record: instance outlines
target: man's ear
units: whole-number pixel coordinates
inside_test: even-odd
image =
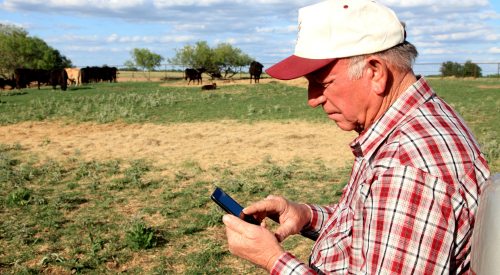
[[[367,57],[366,70],[366,74],[371,82],[372,91],[381,96],[384,95],[387,83],[389,76],[389,70],[385,62],[380,58],[375,56]]]

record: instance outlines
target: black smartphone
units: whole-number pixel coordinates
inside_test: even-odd
[[[257,225],[261,224],[252,216],[246,215],[242,212],[243,207],[239,204],[231,197],[220,188],[216,187],[211,196],[211,199],[216,203],[228,213],[233,215],[239,217],[247,222]]]

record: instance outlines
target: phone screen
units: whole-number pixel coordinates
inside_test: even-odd
[[[221,189],[221,188],[217,187],[214,191],[211,196],[212,200],[215,202],[228,213],[232,214],[235,216],[239,217],[248,222],[254,224],[258,224],[260,223],[251,216],[245,215],[242,213],[243,207]]]

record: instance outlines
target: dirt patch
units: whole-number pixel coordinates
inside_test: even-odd
[[[193,84],[187,85],[187,81],[183,79],[175,80],[170,80],[167,82],[162,81],[160,78],[152,78],[151,77],[149,81],[146,77],[118,77],[117,82],[144,82],[148,81],[155,82],[159,82],[161,86],[172,86],[176,87],[185,86],[203,86],[200,84]],[[303,77],[297,79],[285,81],[271,78],[266,78],[260,79],[259,83],[263,84],[273,82],[279,82],[284,84],[289,85],[307,88],[307,80]],[[240,84],[243,85],[243,84],[247,85],[251,84],[249,79],[241,79],[221,80],[217,80],[203,79],[203,85],[208,84],[216,83],[220,88],[220,86]]]
[[[500,89],[500,85],[479,85],[478,88],[483,89]]]
[[[328,167],[339,167],[345,165],[352,157],[348,144],[356,136],[352,133],[342,131],[334,124],[318,124],[303,122],[275,123],[271,122],[263,122],[248,124],[231,121],[192,123],[183,123],[167,125],[143,124],[96,124],[92,123],[66,124],[59,122],[26,122],[12,125],[0,126],[0,144],[20,144],[26,153],[36,153],[41,160],[48,159],[60,160],[75,157],[86,160],[133,159],[147,159],[160,166],[175,167],[188,161],[198,162],[203,168],[230,164],[244,167],[256,165],[268,157],[279,163],[287,163],[296,158],[307,160],[323,160]]]

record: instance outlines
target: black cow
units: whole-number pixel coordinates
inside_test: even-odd
[[[264,66],[260,63],[256,61],[252,61],[250,64],[249,72],[250,76],[250,83],[252,82],[252,78],[254,79],[254,83],[259,83],[260,77],[262,73],[262,70]]]
[[[106,66],[100,67],[92,66],[94,67],[90,67],[86,66],[88,67],[83,68],[82,67],[80,71],[82,84],[83,83],[95,83],[104,81],[107,82],[116,82],[117,76],[117,68],[115,67],[110,67]]]
[[[29,69],[19,68],[14,70],[16,84],[16,88],[18,89],[25,88],[29,86],[31,82],[37,82],[38,89],[40,89],[40,85],[49,83],[50,79],[50,72],[49,70],[39,69]]]
[[[216,83],[212,83],[214,84],[204,85],[200,88],[203,90],[213,90],[217,89],[217,87]]]
[[[17,89],[25,88],[29,86],[31,82],[36,82],[39,90],[41,84],[51,84],[55,90],[57,85],[60,85],[62,90],[67,90],[67,81],[68,77],[66,71],[63,69],[55,69],[51,70],[39,69],[31,69],[19,68],[15,70],[15,84]]]
[[[61,88],[61,90],[66,91],[67,89],[68,74],[67,73],[65,69],[55,69],[50,71],[50,83],[52,86],[55,90],[58,84]]]
[[[8,87],[9,85],[10,89],[14,89],[16,87],[16,83],[15,80],[11,79],[5,79],[1,77],[0,78],[0,89],[3,90],[4,90],[7,85]]]
[[[185,80],[188,80],[189,78],[188,85],[189,85],[191,81],[197,81],[197,84],[202,84],[202,73],[206,71],[206,69],[204,68],[200,68],[196,69],[192,68],[189,68],[185,69]]]

